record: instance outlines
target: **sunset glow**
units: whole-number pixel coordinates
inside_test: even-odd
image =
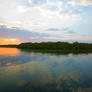
[[[16,38],[0,38],[0,45],[4,45],[13,44],[19,44],[20,42],[20,40]]]
[[[15,56],[19,54],[19,53],[18,49],[14,48],[3,48],[5,49],[1,48],[0,49],[0,55],[6,55]]]

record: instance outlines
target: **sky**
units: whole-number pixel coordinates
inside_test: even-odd
[[[52,41],[67,41],[71,42],[75,41],[84,42],[88,42],[92,43],[92,0],[0,0],[0,44],[18,44],[24,42],[33,42]]]

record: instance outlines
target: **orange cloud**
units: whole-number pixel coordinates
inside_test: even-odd
[[[17,38],[0,38],[0,45],[4,45],[13,44],[19,44],[20,42],[21,41]]]

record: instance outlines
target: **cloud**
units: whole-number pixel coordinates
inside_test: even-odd
[[[68,3],[74,6],[81,5],[81,6],[85,6],[92,5],[92,0],[71,0],[73,1],[69,1]]]
[[[63,12],[62,3],[61,1],[57,0],[47,0],[49,1],[43,0],[31,0],[27,1],[29,0],[24,1],[28,3],[31,5],[29,5],[25,3],[23,5],[23,1],[22,3],[18,2],[18,0],[15,0],[14,2],[11,0],[6,1],[0,0],[3,1],[2,5],[0,5],[0,15],[1,13],[0,17],[2,17],[6,22],[8,24],[15,27],[19,27],[22,28],[35,32],[46,33],[46,31],[44,31],[48,28],[52,28],[55,27],[60,28],[71,24],[76,21],[80,19],[80,14],[76,14],[68,12]],[[2,21],[1,23],[3,23]]]
[[[58,33],[58,36],[59,36],[59,33],[61,35],[62,34],[62,35],[66,35],[67,33],[68,35],[72,34],[73,35],[73,34],[77,34],[78,33],[73,30],[73,29],[71,29],[70,27],[64,27],[64,28],[49,28],[49,29],[47,29],[49,32],[56,32],[56,35]],[[57,35],[56,36],[57,36]]]
[[[77,39],[77,37],[81,39],[84,38],[81,34],[83,34],[83,31],[78,34],[78,32],[82,29],[77,27],[76,25],[82,23],[83,25],[83,21],[84,21],[89,18],[88,22],[91,19],[88,17],[92,15],[90,11],[91,11],[91,8],[87,6],[92,4],[92,1],[90,0],[0,0],[0,25],[6,25],[7,32],[3,27],[3,32],[1,28],[0,29],[0,37],[5,37],[5,36],[9,38],[14,38],[18,37],[24,41],[42,41],[42,39],[46,41],[46,39],[52,40],[51,39],[57,40],[62,39]],[[71,26],[71,25],[75,27],[76,28],[76,32],[74,29],[70,28]],[[87,39],[91,38],[87,36]],[[90,13],[86,12],[89,10]],[[84,13],[86,14],[83,15],[83,14]],[[83,7],[86,6],[85,8]],[[85,19],[84,17],[85,15]],[[68,26],[69,28],[67,28]],[[80,35],[80,38],[79,36]]]
[[[61,29],[57,28],[49,28],[48,31],[59,31]]]
[[[39,38],[44,37],[50,37],[51,35],[50,34],[46,34],[37,32],[31,32],[27,30],[24,30],[16,28],[12,28],[5,26],[0,26],[0,38],[5,38],[9,39],[14,38],[18,38],[21,42],[25,41],[24,42],[28,41],[32,41],[32,38],[36,38],[39,37],[37,38],[41,37]]]
[[[24,30],[16,28],[12,28],[5,26],[0,26],[0,37],[3,41],[2,45],[3,43],[4,45],[5,40],[4,42],[5,39],[7,41],[8,38],[8,44],[9,42],[10,44],[12,40],[13,42],[11,43],[14,43],[18,44],[16,43],[23,42],[34,42],[49,41],[74,41],[85,40],[85,41],[87,40],[92,41],[92,37],[88,35],[87,36],[86,34],[84,39],[84,35],[79,34],[75,32],[71,29],[68,27],[63,28],[61,29],[55,28],[51,28],[48,30],[49,29],[45,30],[49,32],[45,33],[33,32],[27,31],[29,30]],[[16,40],[14,39],[17,39],[17,42],[15,42]]]

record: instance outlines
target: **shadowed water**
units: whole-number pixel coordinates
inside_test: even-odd
[[[52,53],[31,52],[29,51],[23,50],[23,51],[16,48],[0,48],[0,92],[92,92],[92,54],[76,54],[78,55],[72,54],[68,54],[64,55]]]

